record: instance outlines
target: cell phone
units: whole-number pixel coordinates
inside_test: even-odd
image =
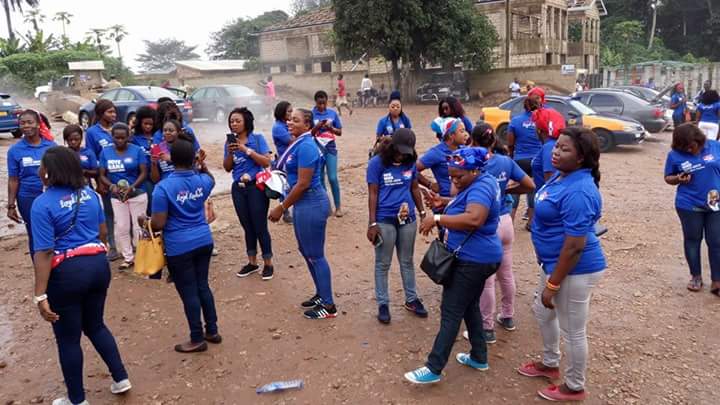
[[[151,146],[151,156],[155,157],[159,157],[162,152],[162,149],[160,145],[159,144],[155,144]]]
[[[374,243],[373,243],[375,247],[378,247],[382,245],[384,241],[380,233],[379,232],[375,238]]]
[[[233,133],[228,133],[226,136],[226,142],[229,144],[235,143],[237,142],[237,138],[235,134]]]

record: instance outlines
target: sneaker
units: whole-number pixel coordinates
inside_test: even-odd
[[[529,220],[529,215],[528,211],[525,211],[522,217],[522,220],[527,221]]]
[[[583,401],[587,398],[587,394],[585,390],[568,392],[568,393],[561,391],[560,386],[551,385],[538,391],[538,395],[544,399],[551,401]]]
[[[206,341],[213,344],[219,344],[222,342],[222,338],[220,334],[218,333],[211,335],[207,333],[204,336],[205,341]]]
[[[413,313],[417,316],[425,319],[428,315],[428,313],[420,299],[417,299],[411,302],[406,302],[404,305],[405,309]]]
[[[391,320],[391,317],[388,306],[389,305],[383,304],[379,306],[378,313],[377,317],[378,321],[384,324],[389,324]]]
[[[404,376],[407,380],[415,384],[430,384],[439,382],[441,380],[441,376],[430,371],[427,367],[423,366],[413,371],[405,373]]]
[[[496,335],[494,330],[483,330],[483,334],[486,344],[493,344],[497,342]]]
[[[306,308],[313,308],[318,305],[322,304],[322,300],[320,296],[316,294],[317,295],[315,295],[309,299],[301,303],[301,307]]]
[[[125,261],[117,268],[121,271],[123,271],[127,270],[133,266],[135,264],[131,261]]]
[[[264,266],[261,274],[263,280],[270,280],[273,278],[274,268],[273,266],[266,266],[268,265]]]
[[[218,256],[219,254],[219,249],[215,248],[213,248],[213,250],[211,254],[214,258],[214,256]]]
[[[516,328],[514,321],[512,317],[508,318],[503,318],[499,313],[496,318],[497,323],[501,325],[505,330],[510,331],[514,331]]]
[[[520,367],[517,370],[519,374],[529,377],[542,377],[555,380],[560,378],[559,368],[551,368],[543,370],[538,369],[536,362],[531,362],[524,364]]]
[[[485,371],[489,370],[489,365],[486,363],[481,363],[473,360],[469,353],[458,353],[456,356],[456,360],[461,364],[462,364],[479,371]]]
[[[110,389],[111,393],[117,395],[125,393],[131,389],[133,387],[128,379],[125,379],[118,382],[113,382],[111,385]]]
[[[208,346],[206,342],[202,341],[201,343],[197,344],[190,342],[188,342],[176,345],[174,348],[175,351],[181,353],[188,353],[203,352],[207,350]]]
[[[54,400],[53,399],[52,405],[75,405],[67,398],[59,398]],[[89,402],[86,400],[78,404],[76,405],[89,405]]]
[[[322,304],[316,306],[311,310],[305,311],[304,316],[308,319],[320,319],[335,318],[337,315],[337,310],[335,305],[331,305],[327,306]]]
[[[259,270],[259,266],[251,264],[246,264],[240,271],[236,273],[237,277],[243,278],[248,276],[258,271]]]

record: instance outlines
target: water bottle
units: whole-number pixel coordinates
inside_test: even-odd
[[[256,389],[256,393],[258,394],[282,391],[290,389],[302,389],[304,385],[303,380],[297,379],[298,380],[281,381],[273,382],[262,386]]]
[[[129,188],[129,183],[127,180],[123,179],[122,179],[117,182],[118,187],[125,189],[125,188]]]

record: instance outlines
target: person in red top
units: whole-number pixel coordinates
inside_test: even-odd
[[[353,111],[348,102],[347,97],[346,86],[343,75],[341,74],[338,75],[336,92],[337,92],[336,104],[336,108],[340,116],[342,115],[342,111],[341,107],[344,106],[348,109],[350,115],[352,115]]]

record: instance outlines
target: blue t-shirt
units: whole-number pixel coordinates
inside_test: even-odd
[[[322,113],[317,110],[317,107],[313,107],[312,111],[313,115],[313,122],[315,126],[321,121],[326,119],[330,122],[331,126],[338,129],[342,129],[342,124],[340,119],[338,115],[335,110],[327,108]],[[333,140],[328,143],[325,147],[327,153],[333,154],[337,154],[337,149],[336,142]]]
[[[470,134],[472,133],[474,126],[472,122],[467,116],[464,116],[460,119],[462,120],[465,127],[467,133]]]
[[[142,148],[147,158],[146,164],[149,169],[151,162],[151,150],[153,143],[152,137],[149,138],[142,135],[133,135],[130,140],[130,144],[131,143]]]
[[[197,149],[201,149],[196,135],[194,131],[191,127],[187,126],[183,126],[182,130],[183,129],[186,134],[190,135],[191,138],[193,138],[193,142]],[[154,132],[152,139],[152,144],[159,144],[164,141],[164,137],[162,128]]]
[[[31,213],[31,224],[33,239],[33,247],[35,251],[53,250],[57,252],[63,252],[90,243],[101,243],[99,236],[100,224],[105,222],[104,212],[98,195],[87,186],[80,190],[80,205],[77,209],[77,217],[72,230],[68,232],[72,223],[75,207],[78,201],[77,192],[68,187],[59,187],[51,186],[33,202]]]
[[[238,182],[244,174],[248,174],[253,181],[257,173],[264,169],[251,158],[241,151],[236,151],[233,155],[233,159],[232,176],[234,181]],[[248,136],[248,140],[245,144],[245,146],[252,149],[257,153],[263,155],[270,153],[270,150],[262,134],[253,133]],[[224,158],[229,154],[227,142],[224,147]]]
[[[324,162],[323,155],[316,142],[311,135],[307,134],[297,139],[293,145],[291,150],[288,154],[285,168],[287,174],[288,184],[291,189],[298,182],[298,170],[301,168],[314,168],[313,176],[311,181],[310,188],[322,187],[321,175]]]
[[[53,142],[40,137],[40,143],[36,145],[29,144],[24,137],[21,140],[10,147],[7,154],[8,177],[17,177],[19,182],[18,197],[35,197],[41,194],[43,190],[43,184],[38,174],[38,170],[43,156],[46,150],[57,145]]]
[[[578,262],[568,275],[574,275],[592,273],[604,270],[607,266],[605,257],[598,238],[595,234],[595,224],[600,219],[602,210],[602,198],[589,169],[579,169],[564,177],[557,173],[535,194],[535,212],[532,225],[532,240],[538,260],[546,274],[551,274],[557,264],[566,236],[575,237],[586,237],[586,245]]]
[[[161,180],[166,179],[169,175],[175,171],[175,167],[170,161],[166,161],[158,158],[157,164],[160,172]],[[193,146],[196,156],[201,146],[197,143],[197,139],[194,137],[194,141]],[[171,147],[171,145],[167,145],[168,151]]]
[[[99,166],[106,169],[106,175],[113,184],[117,184],[121,180],[125,180],[131,185],[136,182],[140,174],[140,165],[146,165],[146,159],[142,148],[132,144],[128,144],[126,150],[123,154],[119,154],[115,147],[106,148],[101,152]]]
[[[273,142],[276,148],[278,156],[282,156],[289,146],[292,140],[292,137],[288,129],[287,123],[282,121],[276,121],[272,128],[272,134]]]
[[[556,139],[549,139],[541,148],[536,156],[531,161],[532,176],[537,192],[545,183],[545,173],[549,172],[553,174],[556,170],[552,164],[552,151],[556,143]]]
[[[501,242],[497,234],[501,206],[499,186],[497,180],[491,174],[483,173],[468,187],[460,192],[448,205],[445,214],[450,215],[463,214],[469,204],[479,204],[487,208],[489,212],[486,221],[479,229],[472,231],[472,235],[458,252],[459,260],[483,264],[501,263],[503,251]],[[467,231],[448,230],[447,246],[450,251],[454,251],[468,235]]]
[[[204,204],[210,195],[214,185],[213,179],[206,174],[198,174],[191,170],[185,170],[172,173],[164,180],[155,186],[152,196],[152,213],[167,213],[167,220],[163,232],[165,252],[167,256],[178,256],[198,248],[212,244],[213,240],[205,215],[205,208]]]
[[[524,114],[518,115],[512,118],[507,131],[515,136],[514,160],[531,159],[535,157],[541,148],[542,144],[537,135],[536,126],[532,118],[532,112],[525,112]]]
[[[398,118],[397,122],[393,121],[389,114],[379,120],[376,131],[376,137],[385,136],[390,136],[394,134],[398,129],[403,128],[413,128],[410,120],[403,112]]]
[[[445,142],[443,142],[432,147],[419,159],[423,166],[431,170],[436,181],[439,187],[439,194],[444,197],[450,197],[451,183],[448,170],[447,157],[454,153]]]
[[[509,179],[519,183],[526,175],[526,174],[518,164],[507,156],[494,154],[485,167],[485,172],[486,172],[492,175],[497,179],[500,190],[500,199],[502,203],[500,212],[500,216],[511,213],[512,199],[508,205],[508,200],[506,197],[506,190]]]
[[[708,105],[701,103],[697,105],[697,109],[701,114],[700,118],[700,122],[705,122],[718,124],[720,121],[719,113],[720,111],[720,102]]]
[[[673,120],[682,120],[684,116],[687,107],[686,102],[686,96],[681,93],[674,93],[671,98],[671,105],[675,104],[680,103],[673,111]]]
[[[703,148],[698,155],[672,150],[668,153],[664,172],[665,176],[687,173],[691,174],[691,181],[687,184],[678,184],[675,202],[676,208],[687,210],[707,210],[717,206],[712,202],[720,198],[720,161],[720,142],[712,140],[707,140]]]
[[[103,149],[114,145],[111,134],[102,127],[99,122],[88,128],[85,135],[85,145],[95,153],[96,157],[99,157]]]
[[[405,165],[398,165],[384,166],[380,156],[375,156],[369,161],[366,176],[367,183],[378,185],[378,199],[376,211],[376,222],[397,222],[398,214],[403,203],[408,203],[410,223],[415,221],[415,205],[412,196],[412,184],[417,178],[417,174],[415,164]]]
[[[97,158],[93,151],[89,147],[79,149],[78,156],[80,160],[82,169],[85,170],[94,170],[98,169],[98,163]]]

